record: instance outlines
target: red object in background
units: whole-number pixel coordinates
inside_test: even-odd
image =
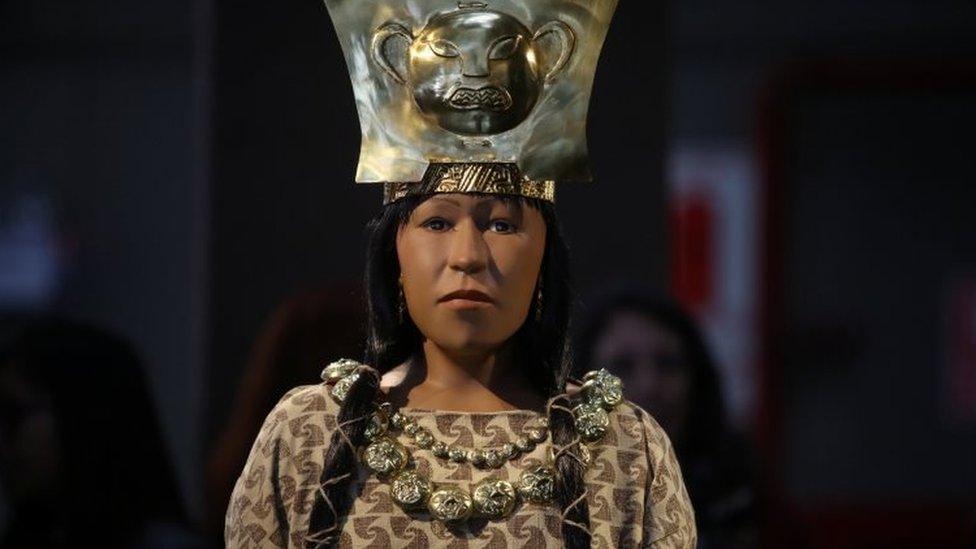
[[[713,208],[707,198],[698,192],[676,197],[671,204],[670,218],[671,250],[671,283],[674,296],[683,305],[694,313],[699,314],[709,309],[713,299],[713,276],[714,270],[713,259],[715,216]]]
[[[951,548],[960,546],[960,540],[966,540],[971,534],[971,512],[958,506],[934,504],[924,505],[858,507],[839,504],[831,509],[809,514],[810,519],[806,524],[803,543],[806,547],[850,549],[872,547],[892,549]],[[919,535],[924,530],[924,536]]]
[[[948,353],[948,372],[946,383],[947,406],[951,420],[961,422],[976,423],[976,280],[971,279],[960,281],[952,285],[949,306],[949,322],[946,328],[949,346]]]
[[[763,357],[759,364],[760,396],[757,426],[757,442],[763,474],[762,482],[763,513],[759,547],[816,549],[905,548],[972,548],[976,529],[976,514],[970,502],[942,501],[883,502],[857,504],[849,501],[824,502],[814,507],[802,507],[787,495],[782,473],[785,466],[783,448],[784,406],[779,391],[781,373],[776,366],[782,363],[784,347],[780,338],[785,317],[781,299],[787,281],[783,265],[789,242],[784,236],[786,198],[789,193],[789,163],[793,145],[792,109],[800,97],[810,92],[891,93],[898,90],[916,93],[920,89],[971,93],[976,85],[976,65],[970,60],[958,62],[931,62],[921,61],[869,62],[832,59],[818,62],[805,61],[789,67],[764,90],[757,153],[763,170],[761,194],[762,212],[763,265],[761,302]],[[976,324],[976,284],[972,284],[972,302],[967,313]],[[960,399],[973,394],[960,391]]]

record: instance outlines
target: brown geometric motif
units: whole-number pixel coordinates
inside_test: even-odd
[[[609,503],[606,497],[591,490],[588,494],[589,513],[591,521],[611,522],[613,518],[611,512]]]
[[[378,517],[372,516],[365,517],[355,517],[351,518],[355,535],[358,539],[357,546],[367,548],[384,549],[391,546],[391,539],[388,533],[389,528],[377,524]]]
[[[326,385],[298,387],[285,395],[265,421],[232,496],[225,524],[225,539],[228,547],[303,547],[312,506],[322,501],[317,492],[326,451],[335,430],[338,407],[328,396]],[[694,547],[695,537],[694,518],[670,442],[655,421],[640,408],[627,402],[612,413],[607,435],[594,449],[594,461],[586,476],[593,547]],[[560,510],[552,506],[521,504],[507,521],[474,521],[465,526],[447,526],[420,515],[408,516],[389,499],[389,487],[358,468],[349,491],[355,495],[348,519],[343,522],[339,540],[340,547],[537,547],[561,546],[562,525]],[[469,448],[495,446],[514,440],[538,414],[526,410],[483,415],[416,410],[407,412],[440,440]],[[485,471],[435,458],[428,450],[418,450],[411,440],[401,434],[397,437],[412,450],[417,468],[434,480],[466,484],[490,477],[514,480],[527,467],[544,463],[548,442],[498,470]],[[287,523],[279,524],[275,506],[285,511]]]
[[[643,494],[639,494],[636,489],[626,488],[614,488],[613,493],[614,509],[620,513],[619,520],[626,522],[637,520],[643,514],[643,506],[642,504]]]
[[[447,413],[436,416],[436,424],[435,437],[449,444],[455,444],[466,447],[471,447],[474,443],[472,429],[459,424],[455,425],[461,418],[457,413]]]
[[[429,539],[422,529],[414,527],[412,518],[405,516],[391,516],[389,518],[391,529],[396,539],[404,542],[409,541],[404,547],[411,549],[419,549],[429,547]]]
[[[636,450],[619,450],[617,453],[617,470],[628,476],[636,485],[641,486],[645,485],[647,469],[641,462],[644,461],[644,453]]]

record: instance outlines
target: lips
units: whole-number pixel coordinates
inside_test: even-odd
[[[511,96],[502,88],[495,86],[487,86],[479,88],[459,87],[452,93],[448,99],[448,103],[454,108],[462,110],[483,109],[493,111],[502,111],[506,110],[511,106],[512,102]]]
[[[476,290],[466,289],[468,290],[460,290],[449,293],[439,299],[438,302],[442,303],[457,300],[480,302],[489,303],[494,303],[490,296],[483,292]]]

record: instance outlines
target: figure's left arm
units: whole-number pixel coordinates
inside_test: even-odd
[[[671,441],[663,430],[651,416],[642,411],[642,421],[649,467],[644,522],[642,547],[659,548],[695,548],[697,541],[697,534],[694,513]]]

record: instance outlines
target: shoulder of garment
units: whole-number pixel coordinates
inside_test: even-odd
[[[636,404],[627,401],[626,407],[633,411],[639,423],[648,463],[647,493],[642,546],[658,548],[694,548],[697,543],[697,530],[695,516],[673,445],[668,435],[660,425],[651,415]]]
[[[324,453],[337,426],[336,417],[339,407],[330,396],[326,384],[297,386],[287,392],[268,414],[255,440],[244,468],[235,486],[225,519],[225,543],[228,548],[261,547],[287,547],[302,546],[305,533],[303,526],[314,502],[320,485]]]

